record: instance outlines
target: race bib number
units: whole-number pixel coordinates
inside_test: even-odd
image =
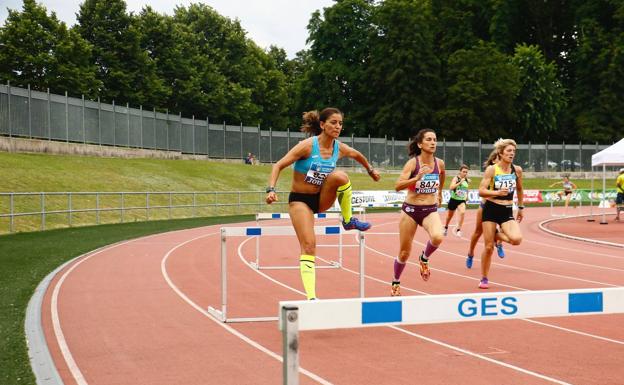
[[[312,163],[305,177],[305,182],[315,185],[319,186],[323,184],[328,175],[334,170],[334,166],[328,166],[317,163]]]
[[[498,190],[503,189],[501,188],[506,188],[508,189],[510,193],[515,191],[516,185],[516,178],[514,174],[506,174],[502,175],[496,175],[494,179],[494,188]]]
[[[421,194],[429,194],[437,192],[440,185],[439,174],[424,174],[422,179],[416,182],[415,188],[414,192]]]
[[[461,190],[459,189],[455,191],[456,196],[463,199],[467,198],[468,192],[467,190]]]

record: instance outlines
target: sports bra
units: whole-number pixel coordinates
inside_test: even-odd
[[[408,190],[412,191],[418,194],[433,194],[437,193],[440,185],[438,162],[437,158],[434,158],[434,168],[432,172],[427,174],[424,174],[421,179],[417,181],[414,185],[409,185]],[[420,157],[416,156],[416,167],[412,172],[409,177],[410,179],[414,177],[418,174],[420,170],[420,165],[419,158]]]
[[[513,200],[513,196],[516,188],[516,182],[517,178],[514,164],[511,164],[511,172],[508,174],[503,171],[498,164],[494,164],[495,174],[490,183],[489,190],[498,191],[505,187],[509,189],[508,195],[495,197],[494,198],[502,200]]]
[[[339,140],[334,140],[333,152],[331,157],[327,159],[321,157],[318,137],[314,136],[312,139],[312,150],[310,156],[307,158],[297,160],[293,165],[294,171],[298,172],[305,175],[304,181],[317,186],[321,186],[329,174],[335,169],[339,155]]]
[[[565,191],[571,191],[573,187],[572,188],[572,183],[568,181],[569,182],[563,182],[562,186]]]

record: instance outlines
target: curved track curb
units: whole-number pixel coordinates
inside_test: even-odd
[[[538,225],[541,230],[552,235],[564,238],[570,239],[592,243],[599,244],[621,248],[624,248],[624,244],[612,242],[574,236],[567,234],[554,231],[546,228],[544,225],[551,222],[562,220],[568,218],[574,218],[589,217],[594,215],[576,215],[578,216],[559,218],[553,218],[542,221]]]

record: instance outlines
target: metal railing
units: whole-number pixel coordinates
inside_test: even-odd
[[[279,211],[284,209],[286,202],[276,202],[268,207],[265,202],[266,193],[258,191],[239,191],[235,192],[48,192],[26,193],[0,193],[0,234],[24,231],[38,231],[65,227],[156,220],[246,214],[254,214],[261,211]]]
[[[201,217],[249,214],[256,214],[260,212],[287,212],[287,200],[278,201],[269,206],[265,202],[266,193],[262,191],[214,191],[212,192],[60,192],[0,193],[0,234],[31,231],[41,231],[50,229],[79,226]],[[577,189],[572,196],[571,205],[596,204],[602,200],[615,200],[616,193],[615,189],[607,189],[605,197],[600,190]],[[534,190],[539,192],[539,200],[534,193],[531,200],[525,193],[525,202],[529,203],[562,206],[562,198],[557,193],[558,189]],[[280,191],[279,194],[286,197],[288,192]],[[448,197],[448,191],[444,191],[444,196]]]

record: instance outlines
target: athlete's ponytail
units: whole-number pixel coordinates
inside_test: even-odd
[[[309,135],[318,135],[323,131],[319,123],[324,122],[333,114],[337,114],[344,115],[340,110],[336,108],[329,107],[324,109],[320,113],[316,110],[309,111],[303,113],[303,122],[301,127],[301,131]]]

